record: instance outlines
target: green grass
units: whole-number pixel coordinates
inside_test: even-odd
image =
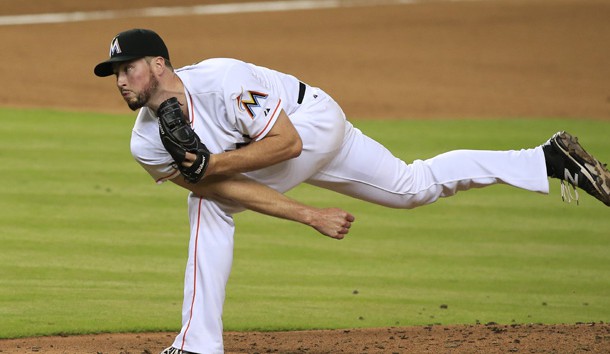
[[[226,330],[270,330],[396,326],[487,322],[510,323],[568,323],[610,320],[610,216],[608,208],[584,194],[579,207],[561,202],[558,181],[552,181],[550,197],[501,186],[466,192],[426,207],[408,211],[383,208],[303,185],[288,194],[316,206],[338,206],[355,213],[357,220],[347,240],[338,241],[325,238],[304,226],[248,212],[236,216],[237,228],[234,265],[228,288],[224,321]],[[128,147],[134,116],[4,109],[0,111],[0,161],[2,165],[0,211],[0,338],[67,333],[178,330],[188,232],[185,192],[169,184],[158,187],[132,159]],[[582,120],[525,119],[521,120],[411,121],[356,121],[356,125],[408,162],[458,148],[511,149],[538,145],[558,129],[567,129],[582,137],[585,147],[603,160],[610,161],[609,122]]]

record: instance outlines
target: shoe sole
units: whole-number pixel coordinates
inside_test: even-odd
[[[560,150],[575,163],[580,167],[581,172],[589,181],[594,187],[599,195],[598,199],[608,206],[610,206],[610,173],[602,163],[584,150],[578,141],[577,137],[575,137],[566,132],[560,132],[553,137],[553,139]]]

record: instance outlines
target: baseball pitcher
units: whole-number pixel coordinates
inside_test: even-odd
[[[387,207],[409,209],[425,205],[466,190],[500,183],[535,192],[549,193],[549,175],[581,189],[610,206],[610,172],[598,161],[585,151],[574,137],[564,132],[558,133],[539,147],[507,151],[484,151],[462,150],[448,152],[426,160],[416,160],[409,164],[396,157],[382,145],[365,135],[348,121],[339,105],[323,90],[287,74],[234,59],[216,58],[178,69],[172,67],[167,47],[159,35],[150,30],[134,29],[120,33],[111,40],[110,58],[94,68],[96,76],[114,76],[120,93],[131,109],[139,110],[132,133],[131,148],[134,157],[158,184],[168,180],[191,191],[188,198],[190,229],[189,255],[186,267],[181,331],[164,354],[195,353],[223,353],[222,314],[226,285],[232,265],[234,224],[232,215],[246,208],[311,225],[323,234],[336,238],[344,237],[354,220],[353,216],[339,209],[326,209],[323,225],[312,225],[311,212],[319,212],[281,195],[303,182]]]

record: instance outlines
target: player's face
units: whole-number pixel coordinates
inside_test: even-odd
[[[156,91],[158,87],[158,80],[154,75],[148,62],[143,58],[137,60],[125,62],[116,65],[114,69],[117,81],[117,86],[123,98],[131,109],[134,111],[145,106]]]

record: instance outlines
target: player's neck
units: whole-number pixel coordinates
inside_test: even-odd
[[[187,106],[186,102],[186,98],[184,90],[184,86],[180,78],[176,74],[172,72],[167,78],[159,78],[159,85],[155,94],[149,101],[146,106],[150,109],[156,112],[160,104],[170,98],[176,97],[182,106],[185,107]],[[186,112],[186,109],[183,110]]]

